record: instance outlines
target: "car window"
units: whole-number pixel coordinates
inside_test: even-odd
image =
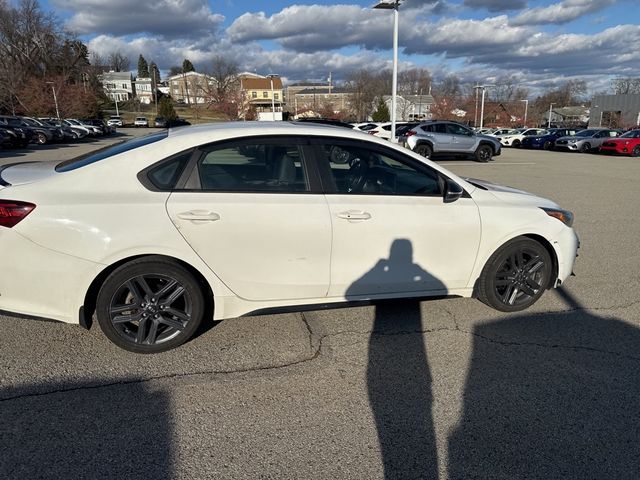
[[[321,146],[322,156],[321,161],[328,162],[332,176],[336,186],[337,193],[348,194],[373,194],[419,196],[441,195],[443,182],[435,172],[429,171],[427,167],[422,168],[414,165],[408,160],[390,156],[366,147],[326,144]]]
[[[260,143],[256,142],[217,148],[206,153],[198,162],[198,173],[202,190],[213,191],[256,192],[300,192],[309,191],[308,177],[305,170],[302,148],[298,145],[285,143]]]
[[[169,160],[154,168],[149,171],[148,177],[152,184],[159,189],[164,190],[170,190],[174,188],[180,176],[192,155],[194,150],[189,150],[175,156]]]
[[[447,133],[455,135],[464,135],[469,136],[471,132],[467,129],[466,128],[456,124],[446,124]]]

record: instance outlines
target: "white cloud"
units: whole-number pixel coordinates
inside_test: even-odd
[[[587,14],[599,11],[615,3],[616,0],[566,0],[547,6],[525,10],[512,20],[511,24],[516,26],[521,25],[563,24],[577,19]]]
[[[53,0],[54,5],[61,9],[75,12],[64,26],[70,30],[80,34],[104,34],[119,35],[138,34],[145,32],[171,38],[193,37],[215,32],[224,19],[222,15],[213,13],[210,9],[206,0],[163,0],[145,1],[115,0]]]

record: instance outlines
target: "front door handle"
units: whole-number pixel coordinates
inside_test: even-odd
[[[216,213],[210,211],[202,210],[194,210],[190,211],[184,212],[177,214],[178,218],[185,220],[196,221],[215,221],[220,220],[220,215]]]
[[[338,218],[349,220],[367,220],[371,218],[371,214],[367,212],[355,210],[349,210],[348,211],[337,213]]]

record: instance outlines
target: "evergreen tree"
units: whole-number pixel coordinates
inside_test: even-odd
[[[161,82],[161,77],[159,69],[156,63],[152,61],[149,65],[149,69],[150,75],[152,82],[156,85]]]
[[[186,59],[184,59],[182,66],[182,73],[185,73],[195,71],[195,69],[193,65],[190,60]]]
[[[390,120],[390,113],[388,108],[382,97],[380,97],[377,106],[376,111],[372,114],[372,118],[374,122],[386,122]]]
[[[138,77],[146,78],[150,77],[149,66],[147,62],[141,53],[139,56],[138,63]]]
[[[167,97],[162,97],[159,101],[158,111],[158,115],[168,120],[172,120],[178,117],[174,109],[171,99]]]

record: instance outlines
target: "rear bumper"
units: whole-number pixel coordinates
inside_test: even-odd
[[[25,238],[12,229],[0,228],[0,250],[12,253],[3,257],[2,268],[0,272],[0,310],[17,313],[22,315],[52,319],[68,323],[79,323],[78,312],[83,303],[88,286],[104,266],[54,251],[40,246]]]

